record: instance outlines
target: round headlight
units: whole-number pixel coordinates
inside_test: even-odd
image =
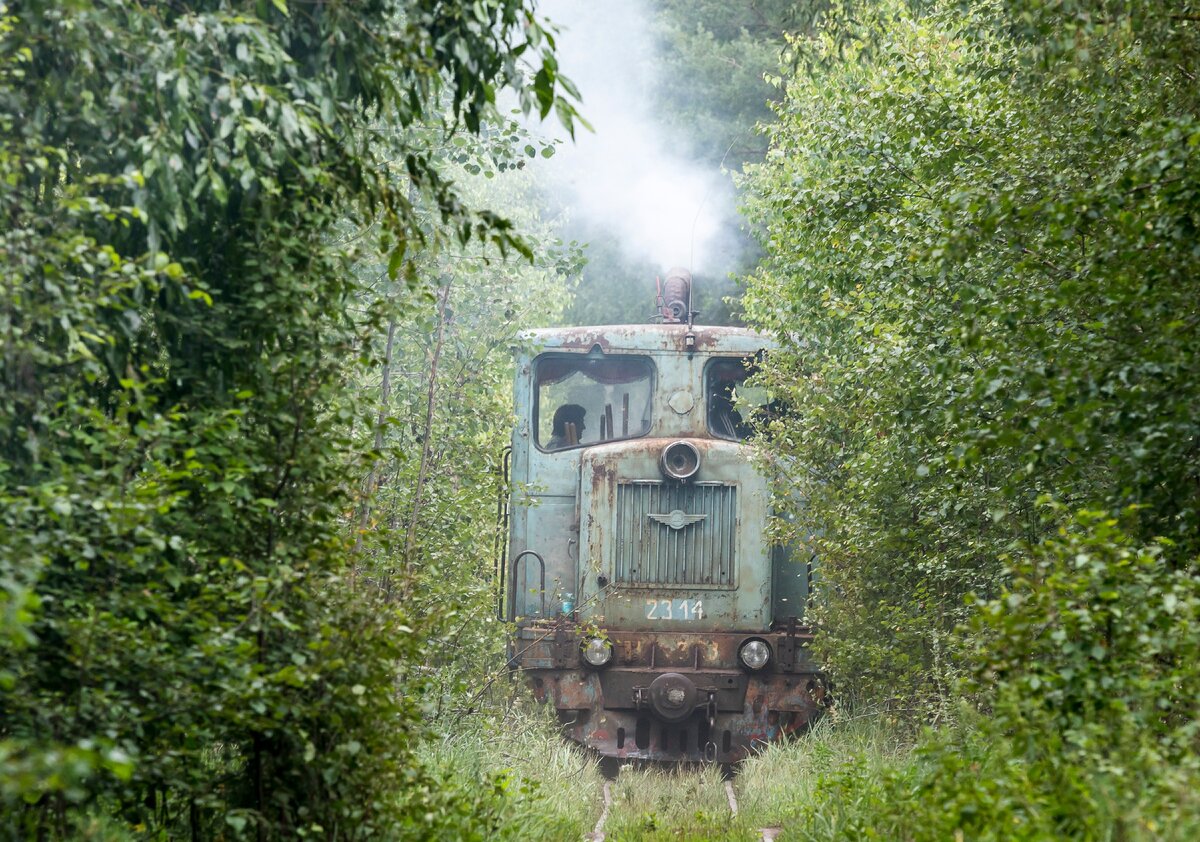
[[[739,656],[743,664],[750,670],[760,670],[767,664],[770,658],[770,648],[766,642],[758,639],[752,639],[743,644],[739,651]]]
[[[668,445],[663,449],[660,459],[660,467],[664,474],[670,478],[682,481],[690,478],[698,472],[700,465],[700,453],[694,445],[686,441],[677,441]]]
[[[581,649],[584,660],[593,667],[601,667],[605,665],[611,660],[613,652],[611,643],[607,640],[600,638],[589,638],[584,641]]]

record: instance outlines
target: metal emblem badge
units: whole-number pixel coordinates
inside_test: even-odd
[[[650,519],[668,526],[675,530],[679,530],[683,528],[706,518],[708,514],[688,514],[679,509],[676,509],[667,514],[651,513],[647,515]]]

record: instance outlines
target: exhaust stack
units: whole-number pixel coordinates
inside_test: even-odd
[[[688,270],[680,267],[675,267],[668,271],[665,281],[658,283],[657,308],[657,317],[664,323],[673,324],[686,323],[690,324],[694,313],[691,307],[692,276]]]

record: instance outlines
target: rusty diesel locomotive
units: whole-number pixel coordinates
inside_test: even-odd
[[[744,382],[770,341],[747,329],[695,326],[689,304],[690,276],[673,270],[659,296],[658,324],[531,330],[517,360],[516,414],[507,497],[500,507],[509,535],[500,557],[501,617],[515,623],[509,664],[527,678],[536,697],[555,706],[567,736],[611,758],[735,762],[757,746],[806,728],[823,710],[826,683],[807,652],[812,630],[803,623],[813,572],[810,562],[766,541],[765,529],[771,506],[768,482],[751,460],[751,427],[742,416],[754,390]]]

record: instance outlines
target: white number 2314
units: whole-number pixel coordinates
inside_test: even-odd
[[[681,620],[685,621],[702,619],[704,615],[701,600],[675,599],[651,599],[645,601],[646,611],[646,618],[650,620]]]

